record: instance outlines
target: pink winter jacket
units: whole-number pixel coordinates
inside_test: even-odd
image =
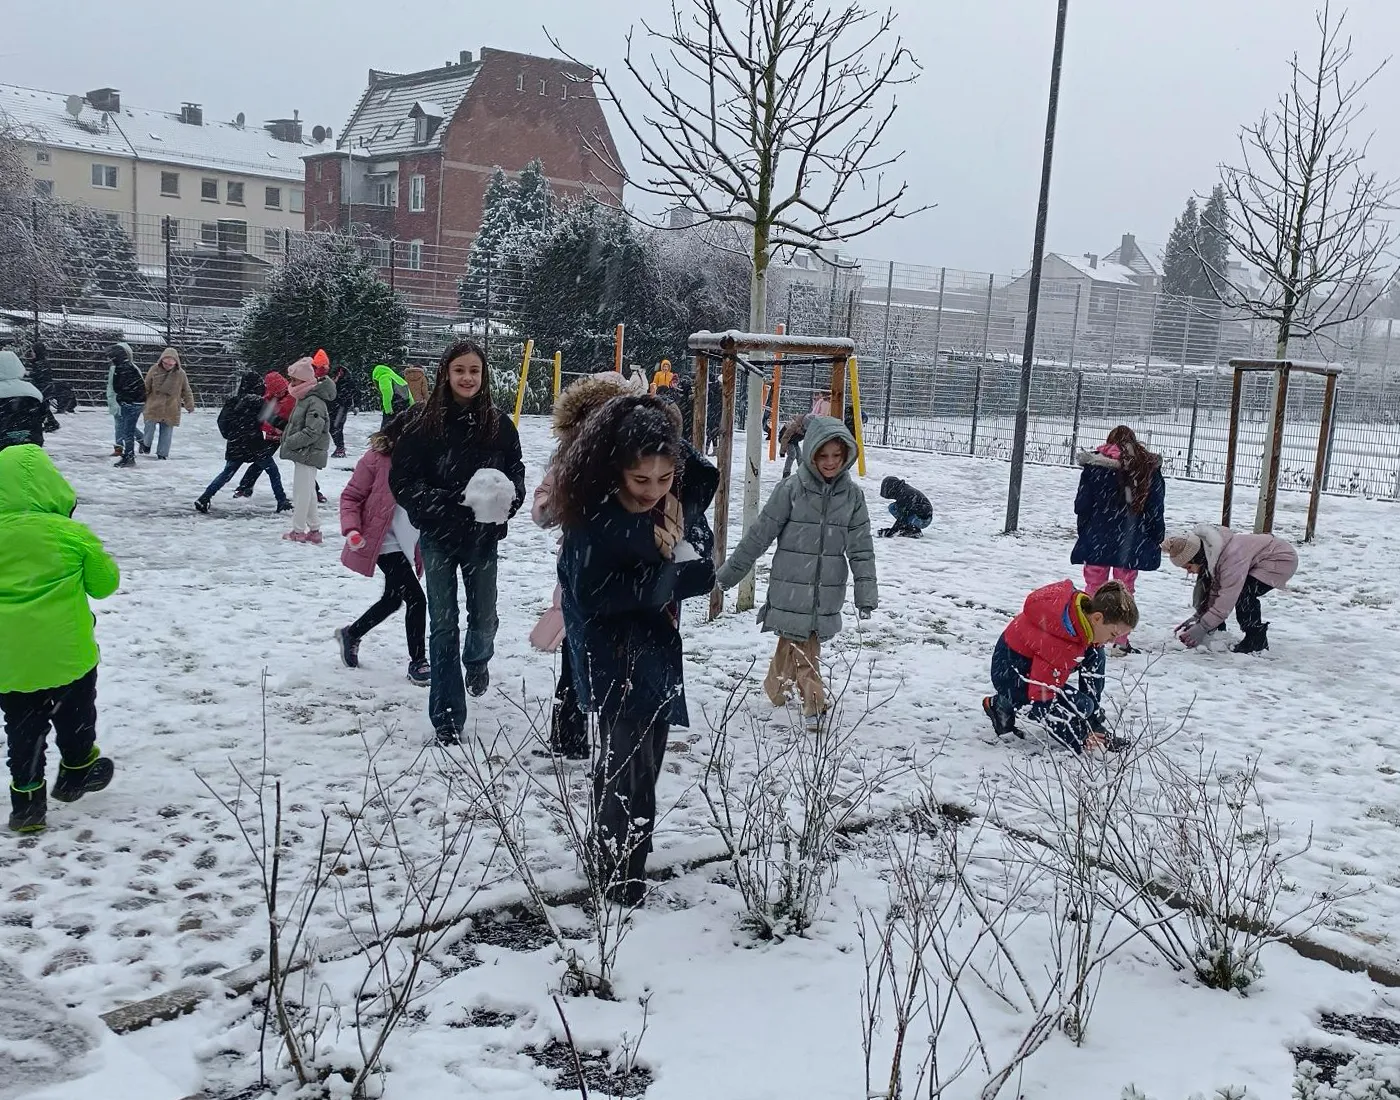
[[[391,528],[397,502],[389,486],[390,456],[370,448],[358,462],[349,483],[341,494],[339,503],[341,532],[344,536],[357,529],[365,538],[363,545],[354,550],[347,541],[342,551],[341,560],[346,567],[365,576],[373,577],[382,545]],[[421,551],[415,551],[415,567],[420,576],[423,570]]]
[[[1207,629],[1213,629],[1223,623],[1233,610],[1246,580],[1251,576],[1277,590],[1284,590],[1298,569],[1299,559],[1293,546],[1274,535],[1235,532],[1225,527],[1203,524],[1194,528],[1205,550],[1211,585],[1205,609],[1201,612],[1200,621]]]
[[[562,595],[560,587],[556,583],[550,608],[543,613],[530,635],[531,645],[539,651],[551,653],[556,652],[563,641],[565,632],[561,601]],[[538,527],[547,528],[555,526],[557,521],[550,512],[550,507],[555,480],[555,471],[552,464],[533,494],[531,516]]]

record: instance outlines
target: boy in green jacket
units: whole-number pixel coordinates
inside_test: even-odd
[[[413,406],[415,402],[407,381],[390,367],[384,364],[374,366],[371,377],[379,396],[382,415],[382,428],[395,415]]]
[[[62,761],[52,793],[58,801],[71,802],[109,785],[115,766],[96,747],[96,679],[99,656],[88,598],[105,599],[119,586],[119,568],[88,527],[71,519],[77,496],[42,448],[28,443],[0,451],[0,702],[8,743],[12,811],[8,827],[21,834],[42,831],[46,825],[46,738],[52,725]]]

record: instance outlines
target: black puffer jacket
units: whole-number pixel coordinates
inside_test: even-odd
[[[247,372],[241,378],[238,392],[226,400],[217,419],[219,431],[226,441],[225,456],[226,462],[249,463],[260,461],[269,449],[261,428],[263,378],[255,372]]]
[[[932,504],[925,495],[898,477],[888,476],[882,480],[880,494],[882,498],[892,500],[902,514],[931,522],[933,515]]]
[[[449,402],[441,438],[428,433],[422,413],[416,417],[394,449],[389,483],[396,501],[401,505],[420,534],[446,551],[465,554],[492,548],[506,533],[505,525],[477,523],[472,511],[461,499],[472,477],[480,469],[498,469],[510,479],[516,490],[510,513],[513,517],[525,498],[524,466],[518,432],[508,417],[496,412],[494,432],[486,425],[487,413],[474,406],[465,407]]]
[[[108,354],[115,366],[113,381],[113,389],[118,404],[144,404],[147,398],[143,375],[133,362],[124,345],[116,345]]]

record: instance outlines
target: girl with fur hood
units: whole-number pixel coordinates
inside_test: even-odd
[[[405,624],[409,659],[408,680],[423,687],[431,681],[425,646],[426,600],[418,578],[422,573],[422,558],[418,548],[418,534],[403,507],[396,502],[389,484],[391,456],[407,424],[407,417],[400,413],[371,438],[369,448],[357,464],[350,481],[340,497],[340,527],[347,540],[341,556],[342,563],[355,572],[372,578],[376,568],[385,575],[382,597],[354,623],[334,631],[344,665],[358,668],[358,648],[363,636],[402,607],[406,607]]]
[[[187,375],[174,348],[166,347],[155,364],[145,374],[144,430],[139,453],[149,454],[158,431],[157,458],[162,460],[168,459],[174,430],[180,423],[182,410],[192,413],[196,407]]]
[[[1276,535],[1242,533],[1217,525],[1203,524],[1182,535],[1166,539],[1160,548],[1169,555],[1171,562],[1196,577],[1193,599],[1195,614],[1178,628],[1177,636],[1189,649],[1200,645],[1212,633],[1221,629],[1232,610],[1245,637],[1231,651],[1248,654],[1268,650],[1268,624],[1262,621],[1261,597],[1272,590],[1284,590],[1298,569],[1299,559],[1294,547]]]
[[[561,458],[550,505],[563,530],[558,573],[575,692],[582,710],[596,716],[600,744],[594,774],[595,820],[601,878],[614,898],[626,905],[639,905],[645,894],[644,870],[656,814],[655,789],[671,725],[688,726],[678,603],[683,599],[708,593],[715,582],[712,558],[686,539],[709,500],[684,494],[677,485],[687,453],[680,437],[680,415],[673,405],[652,396],[616,396],[591,415]]]
[[[1134,592],[1139,572],[1160,569],[1161,557],[1160,543],[1165,536],[1165,487],[1159,456],[1143,448],[1130,427],[1120,425],[1109,432],[1106,443],[1091,453],[1080,452],[1076,458],[1082,470],[1075,502],[1078,536],[1071,554],[1071,563],[1083,565],[1086,592],[1092,595],[1111,577],[1122,582],[1129,592]],[[1127,633],[1114,641],[1114,651],[1123,654],[1135,653]]]
[[[282,537],[290,541],[319,545],[323,542],[318,513],[317,471],[326,467],[330,450],[330,405],[336,398],[336,387],[329,377],[317,378],[312,360],[308,357],[296,361],[288,368],[289,392],[296,402],[282,436],[279,457],[293,463],[293,527]]]
[[[719,571],[716,580],[725,590],[738,584],[769,546],[776,543],[766,602],[757,615],[763,629],[778,634],[777,647],[763,687],[774,706],[783,706],[795,681],[809,729],[817,728],[826,709],[820,666],[820,645],[840,632],[848,572],[855,575],[855,605],[862,620],[878,606],[878,590],[870,519],[864,494],[848,474],[857,459],[855,439],[838,419],[814,415],[809,418],[800,469],[774,489],[762,512]]]

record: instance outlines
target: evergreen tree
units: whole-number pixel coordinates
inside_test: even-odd
[[[1201,264],[1198,270],[1199,283],[1196,297],[1213,297],[1211,272],[1217,273],[1216,284],[1220,284],[1220,276],[1226,271],[1229,249],[1227,196],[1223,185],[1216,183],[1200,217],[1199,254]]]
[[[153,296],[140,273],[137,254],[131,237],[115,217],[106,212],[79,206],[70,206],[65,210],[74,243],[82,256],[71,256],[68,261],[72,273],[82,273],[81,296],[85,299],[97,296],[119,299],[147,299]]]
[[[1190,197],[1183,212],[1178,218],[1168,238],[1164,253],[1162,290],[1165,294],[1176,297],[1195,296],[1199,283],[1200,262],[1197,256],[1200,238],[1200,226],[1196,200]]]
[[[313,235],[270,276],[265,289],[247,305],[235,346],[240,359],[248,367],[260,370],[281,368],[321,347],[325,349],[333,361],[367,373],[376,363],[392,361],[405,341],[408,311],[395,292],[379,278],[376,268],[363,256],[353,241],[337,235]]]
[[[490,285],[499,260],[501,247],[515,226],[516,190],[501,168],[496,166],[484,192],[482,220],[468,257],[467,270],[458,287],[459,309],[470,317],[484,317],[487,312],[487,299],[492,289]]]
[[[528,163],[519,176],[514,197],[514,225],[533,228],[542,231],[548,227],[552,201],[551,189],[545,176],[542,162],[537,157]]]

